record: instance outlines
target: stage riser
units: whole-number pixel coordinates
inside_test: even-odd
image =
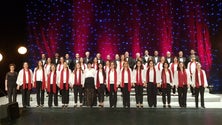
[[[207,92],[205,92],[205,102],[220,102],[221,100],[220,96],[215,96],[217,95],[210,94]],[[187,102],[195,102],[195,97],[193,97],[192,98],[191,93],[188,92],[187,97]],[[178,102],[178,95],[172,95],[171,98],[171,102]],[[117,101],[121,101],[122,103],[122,94],[123,93],[119,92],[117,94]],[[132,95],[131,93],[130,100],[131,102],[135,102],[136,101],[135,94]],[[74,101],[74,97],[73,93],[70,92],[69,100],[72,101]],[[162,102],[162,96],[158,95],[157,98],[157,102]],[[36,94],[32,94],[31,97],[32,97],[31,100],[36,101]],[[143,96],[143,101],[147,102],[147,96],[145,93]],[[109,101],[109,97],[105,96],[104,101]],[[45,97],[45,101],[47,104],[48,98],[48,97]],[[61,96],[59,96],[58,101],[61,101],[62,97],[61,99]]]

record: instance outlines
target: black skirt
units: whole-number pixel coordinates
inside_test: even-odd
[[[92,77],[87,78],[85,79],[84,88],[84,102],[86,106],[95,106],[96,104],[96,96],[95,89],[94,78]]]

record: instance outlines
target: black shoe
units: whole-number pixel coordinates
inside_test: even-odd
[[[164,103],[163,108],[166,108],[166,105]]]
[[[35,106],[38,107],[40,107],[40,105]]]
[[[168,108],[171,108],[171,105],[168,105]]]

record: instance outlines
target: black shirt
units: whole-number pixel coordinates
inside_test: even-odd
[[[10,87],[16,87],[16,82],[18,73],[16,72],[8,72],[6,75],[5,81],[6,79],[7,81],[7,86]]]

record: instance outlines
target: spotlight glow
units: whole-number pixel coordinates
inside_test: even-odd
[[[3,56],[0,52],[0,63],[2,61],[3,57]]]
[[[22,55],[26,54],[27,52],[27,48],[23,46],[22,46],[18,48],[18,53]]]

